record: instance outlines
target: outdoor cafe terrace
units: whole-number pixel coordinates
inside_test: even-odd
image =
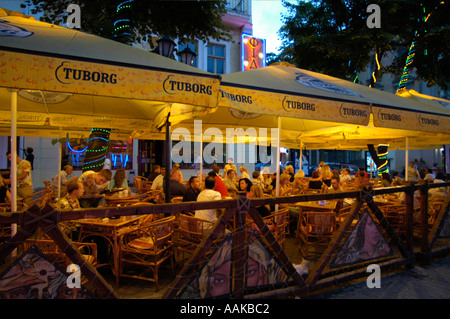
[[[249,199],[244,194],[235,198],[211,202],[150,203],[149,199],[157,199],[158,193],[143,192],[132,198],[110,198],[108,207],[70,211],[59,211],[42,199],[24,211],[0,214],[0,221],[4,243],[0,248],[0,258],[3,262],[0,278],[0,291],[4,297],[20,287],[27,298],[61,298],[75,295],[79,298],[119,298],[117,291],[125,277],[149,280],[156,290],[160,289],[159,267],[168,267],[173,270],[170,284],[164,287],[162,299],[189,298],[289,298],[306,297],[325,289],[331,289],[367,275],[367,265],[378,264],[382,271],[394,271],[423,262],[428,263],[434,258],[449,253],[449,197],[439,200],[429,200],[428,191],[434,188],[450,186],[448,183],[429,183],[382,188],[364,188],[342,193],[315,194],[311,193],[292,196]],[[220,219],[206,233],[198,220],[188,213],[201,209],[219,209],[222,213]],[[73,278],[67,266],[71,264],[78,265],[81,272],[81,289],[68,288],[68,284]],[[405,192],[405,205],[394,205],[387,202],[382,195]],[[91,239],[100,237],[107,241],[109,255],[106,261],[99,258],[104,248]],[[270,205],[277,208],[269,217],[262,218],[256,209],[262,205]],[[111,284],[98,272],[104,267],[110,267],[116,282]],[[294,240],[298,248],[294,254],[286,249],[286,237]],[[344,199],[354,199],[351,206],[335,208]],[[293,208],[299,209],[298,221],[293,220],[289,211]],[[11,224],[17,224],[17,233],[10,239]],[[416,191],[421,206],[412,206]],[[79,231],[73,232],[75,224]]]

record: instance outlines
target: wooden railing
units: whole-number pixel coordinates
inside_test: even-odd
[[[179,298],[184,286],[199,270],[199,265],[206,255],[212,244],[218,240],[230,223],[234,223],[234,254],[243,256],[245,252],[246,234],[245,225],[247,213],[260,230],[262,237],[269,243],[271,252],[291,280],[289,285],[281,288],[274,287],[265,291],[247,294],[245,288],[245,260],[241,259],[236,260],[233,265],[233,281],[230,298],[269,298],[303,297],[322,289],[360,277],[367,276],[366,269],[367,264],[357,265],[351,268],[335,272],[326,269],[342,240],[363,207],[369,208],[372,213],[398,250],[401,255],[394,258],[379,260],[382,269],[395,269],[401,266],[413,267],[417,259],[429,262],[434,257],[450,252],[450,245],[435,247],[435,243],[442,228],[448,218],[449,196],[443,201],[442,209],[438,212],[432,228],[428,228],[428,190],[432,188],[450,186],[448,182],[437,184],[418,184],[399,187],[368,189],[342,193],[306,195],[258,199],[249,199],[243,195],[238,198],[211,202],[191,202],[175,204],[165,204],[111,208],[84,209],[75,211],[59,211],[50,206],[39,209],[36,205],[25,211],[0,215],[0,225],[15,224],[19,225],[17,234],[5,242],[0,248],[0,262],[4,262],[13,250],[39,229],[55,242],[74,264],[81,265],[82,274],[93,284],[98,296],[102,298],[118,298],[117,294],[101,275],[86,262],[67,236],[59,228],[57,223],[82,219],[154,214],[175,215],[180,212],[204,209],[223,209],[224,213],[209,236],[205,238],[194,254],[181,270],[165,293],[164,298]],[[310,271],[306,279],[299,275],[291,262],[255,208],[262,205],[294,204],[298,202],[352,198],[356,200],[350,212],[337,231],[323,254]],[[397,235],[372,199],[375,195],[405,192],[406,196],[407,219],[406,238],[400,239]],[[420,250],[415,252],[413,242],[413,216],[414,212],[413,201],[416,190],[420,193],[421,216],[420,221]]]

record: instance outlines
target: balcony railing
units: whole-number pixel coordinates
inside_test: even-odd
[[[250,0],[228,0],[227,7],[226,5],[227,10],[232,11],[233,11],[240,14],[251,15],[251,11]]]

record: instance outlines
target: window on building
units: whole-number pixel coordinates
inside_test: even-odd
[[[225,72],[225,46],[223,45],[209,43],[207,49],[208,49],[207,70],[209,72],[217,74],[224,74]]]

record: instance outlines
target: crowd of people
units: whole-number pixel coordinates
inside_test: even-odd
[[[291,165],[285,167],[280,175],[278,186],[276,180],[276,172],[270,172],[269,167],[265,167],[260,171],[255,170],[250,174],[245,166],[236,167],[230,157],[221,174],[219,165],[213,165],[205,180],[205,185],[201,188],[201,181],[196,175],[185,181],[179,165],[175,164],[170,172],[169,186],[171,197],[178,196],[183,197],[183,201],[197,201],[202,191],[206,190],[206,179],[209,179],[209,187],[214,179],[214,185],[211,190],[218,193],[221,198],[232,198],[242,191],[249,197],[282,196],[301,194],[310,191],[324,193],[349,191],[365,186],[372,186],[385,187],[402,185],[406,182],[394,171],[391,175],[387,173],[381,174],[379,178],[369,179],[368,173],[361,167],[355,175],[351,175],[349,168],[344,168],[339,171],[333,170],[324,161],[320,162],[316,170],[312,172],[311,177],[306,177],[302,170],[295,171]],[[107,191],[125,190],[131,192],[124,169],[116,169],[114,176],[111,170],[105,168],[98,172],[92,171],[85,171],[79,176],[72,176],[73,166],[67,165],[52,179],[52,188],[56,191],[59,185],[61,198],[60,207],[83,208],[105,206],[104,196],[100,195]],[[32,167],[30,162],[17,156],[17,195],[21,198],[29,198],[33,193],[31,174]],[[437,172],[435,164],[432,168],[418,167],[417,160],[411,162],[406,171],[410,181],[444,182],[445,178],[442,172]],[[152,182],[152,190],[159,189],[164,193],[166,167],[162,165],[154,165],[153,170],[148,176],[148,180]],[[9,202],[11,196],[8,187],[11,179],[0,178],[0,202]],[[446,196],[447,192],[446,188],[434,188],[429,190],[432,196]],[[11,161],[11,153],[7,152],[7,156]]]

